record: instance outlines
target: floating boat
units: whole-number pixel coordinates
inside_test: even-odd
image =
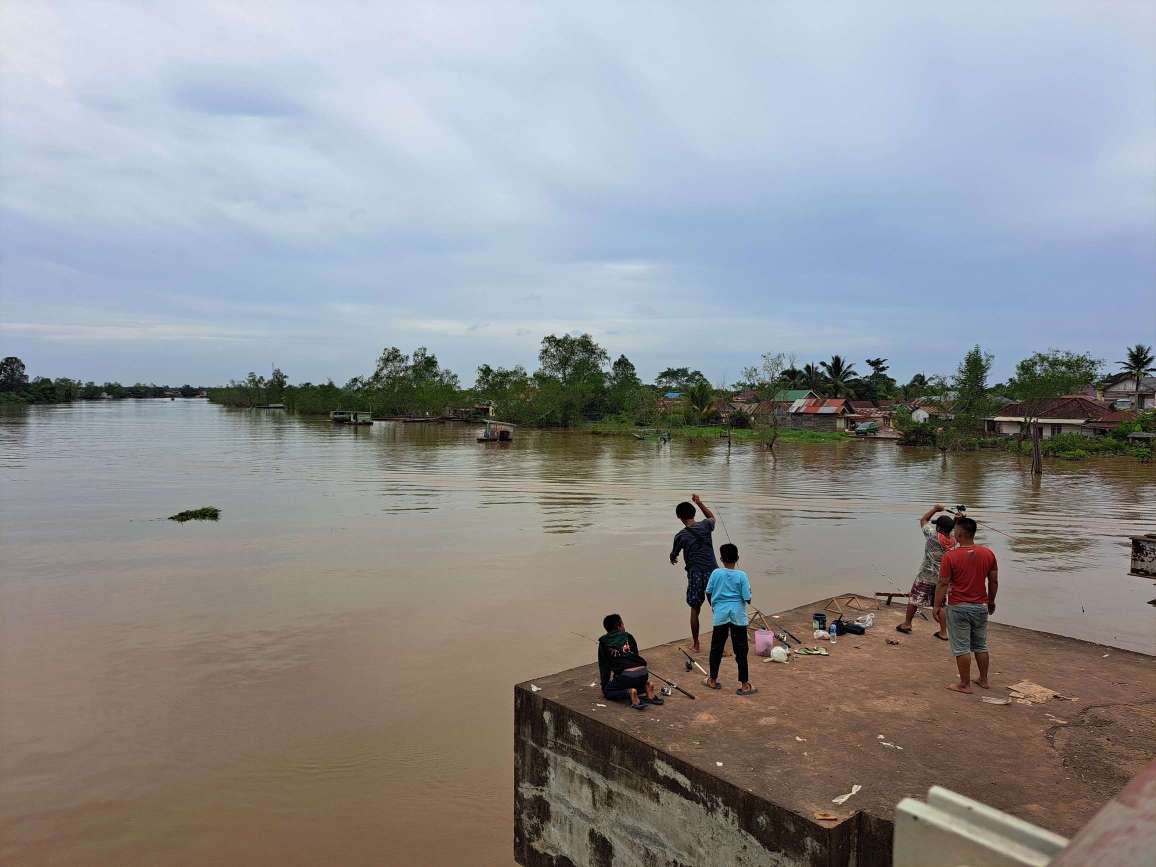
[[[370,413],[361,411],[346,411],[336,410],[330,412],[330,420],[335,424],[362,425],[370,425],[374,422]]]
[[[490,420],[487,420],[481,435],[477,437],[477,442],[508,442],[512,441],[513,435],[514,424]]]

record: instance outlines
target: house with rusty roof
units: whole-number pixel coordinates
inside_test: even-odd
[[[811,397],[797,400],[792,403],[787,412],[788,427],[815,430],[840,431],[846,430],[848,417],[855,415],[850,401],[844,398],[833,398]]]
[[[1133,412],[1115,410],[1104,403],[1081,395],[1067,395],[1061,397],[1018,402],[1006,405],[985,421],[989,432],[1005,436],[1028,434],[1030,426],[1038,426],[1041,438],[1046,439],[1063,434],[1072,433],[1090,437],[1106,434],[1123,422],[1132,420],[1137,415]]]
[[[773,415],[777,415],[781,422],[787,418],[790,408],[796,401],[806,399],[813,399],[819,396],[809,389],[785,389],[779,391],[770,399],[759,401],[753,409],[752,414],[758,424],[770,424]]]

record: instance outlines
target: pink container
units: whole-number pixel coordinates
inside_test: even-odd
[[[761,656],[765,656],[769,657],[774,646],[774,635],[773,631],[760,629],[755,631],[754,636],[755,654]]]

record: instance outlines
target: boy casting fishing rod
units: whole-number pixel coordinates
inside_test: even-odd
[[[699,637],[699,618],[708,580],[718,565],[713,546],[712,534],[716,524],[714,513],[704,504],[698,494],[693,494],[690,502],[681,502],[676,506],[675,515],[684,526],[674,537],[672,549],[669,556],[670,563],[676,566],[679,553],[682,553],[687,579],[686,602],[691,609],[690,624],[693,652],[701,652]],[[696,522],[696,505],[703,511],[704,520]]]

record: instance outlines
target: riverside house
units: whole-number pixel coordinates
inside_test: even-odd
[[[1135,409],[1140,410],[1156,408],[1156,376],[1141,377],[1138,391],[1135,378],[1126,374],[1119,374],[1108,379],[1103,390],[1104,399],[1110,404],[1116,404],[1118,408],[1123,408],[1118,402],[1128,401],[1127,409]]]
[[[787,414],[788,426],[793,428],[828,431],[842,431],[847,429],[849,417],[855,414],[850,401],[844,398],[822,398],[812,397],[793,401]]]
[[[1046,439],[1062,434],[1073,433],[1089,437],[1105,435],[1118,425],[1135,417],[1134,413],[1114,410],[1106,404],[1081,395],[1070,395],[1057,398],[1028,401],[1008,404],[999,410],[995,416],[985,419],[988,432],[1004,436],[1013,436],[1029,433],[1029,423],[1038,426],[1041,438]]]

